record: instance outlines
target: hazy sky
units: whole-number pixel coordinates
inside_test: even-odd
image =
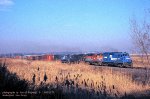
[[[129,33],[130,32],[129,25],[129,20],[132,16],[136,16],[138,19],[142,18],[146,9],[150,8],[150,0],[0,0],[0,53],[25,52],[48,52],[71,51],[99,51],[111,49],[111,50],[116,49],[120,51],[129,51],[131,48],[131,43]]]

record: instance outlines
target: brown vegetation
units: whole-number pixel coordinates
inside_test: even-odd
[[[15,59],[8,59],[7,58],[6,63],[7,68],[10,72],[15,73],[21,78],[19,79],[25,79],[31,83],[33,83],[35,79],[35,85],[38,86],[42,83],[50,84],[56,87],[58,86],[58,85],[62,87],[63,92],[67,93],[71,92],[76,93],[78,93],[79,89],[88,90],[89,92],[93,92],[98,94],[102,94],[107,96],[116,97],[121,97],[133,93],[137,95],[139,91],[140,92],[144,92],[140,94],[145,94],[145,90],[149,90],[150,88],[150,87],[149,83],[145,84],[141,83],[137,83],[137,82],[133,80],[133,76],[130,73],[124,72],[120,69],[120,71],[115,71],[111,69],[113,68],[103,69],[104,68],[99,69],[95,69],[93,66],[82,63],[78,64],[73,64],[69,65],[67,64],[63,64],[58,61],[53,62],[35,61],[31,61]],[[44,75],[46,75],[48,79],[44,80],[44,79]]]
[[[147,58],[146,56],[138,55],[131,55],[131,57],[133,61],[133,66],[136,67],[149,68],[150,68],[150,64],[148,63]]]

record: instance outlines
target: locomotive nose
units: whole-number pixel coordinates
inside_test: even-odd
[[[132,62],[131,58],[127,56],[126,56],[125,60],[128,62]]]

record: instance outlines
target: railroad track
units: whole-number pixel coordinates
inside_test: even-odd
[[[123,67],[111,66],[104,66],[92,65],[94,68],[98,68],[102,67],[111,68],[124,69],[129,69],[134,70],[132,69],[139,70],[150,70],[150,68],[142,67]]]

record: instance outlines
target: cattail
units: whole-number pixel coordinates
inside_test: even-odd
[[[112,88],[115,89],[114,85],[113,84]]]
[[[72,81],[72,85],[74,85],[74,81]]]
[[[32,78],[33,82],[34,85],[35,83],[35,79],[36,75],[34,74]]]
[[[93,84],[91,82],[91,87],[93,87]]]
[[[58,82],[58,77],[56,75],[55,81]]]
[[[101,88],[99,86],[98,84],[98,88]]]
[[[83,84],[83,80],[81,83]]]
[[[84,83],[85,87],[89,87],[88,86],[86,82]]]
[[[77,89],[79,85],[78,84],[77,82],[76,85]]]
[[[39,66],[37,70],[39,71]]]
[[[47,77],[46,72],[44,76],[44,81],[46,82],[48,78]]]

